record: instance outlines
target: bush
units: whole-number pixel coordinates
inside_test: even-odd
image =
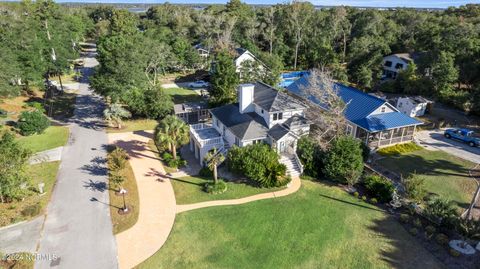
[[[399,155],[399,154],[411,152],[423,149],[424,148],[412,142],[409,143],[399,144],[392,146],[379,149],[377,152],[382,155],[388,156],[395,155]]]
[[[408,223],[410,220],[410,216],[407,214],[401,214],[400,217],[401,218],[399,218],[402,223]]]
[[[354,185],[358,180],[363,170],[362,146],[360,141],[350,136],[342,136],[332,141],[330,149],[325,155],[323,173],[328,178],[343,183],[347,183],[350,185]]]
[[[403,180],[403,183],[405,187],[406,193],[407,198],[408,198],[418,203],[423,201],[423,200],[427,193],[425,185],[425,178],[415,174],[410,175],[407,179]]]
[[[363,199],[361,200],[366,202],[367,200],[367,198],[364,194],[361,199]]]
[[[25,217],[33,217],[39,214],[40,214],[41,208],[40,204],[34,204],[26,207],[21,211],[21,215]]]
[[[378,202],[379,201],[375,198],[371,198],[370,201],[372,204],[377,204]]]
[[[200,171],[199,172],[199,176],[202,177],[210,178],[213,177],[213,171],[211,170],[207,167],[202,167]]]
[[[307,136],[304,136],[298,140],[297,147],[297,154],[304,167],[304,174],[316,178],[320,176],[321,168],[322,170],[323,165],[322,161],[323,153],[318,144],[312,139]]]
[[[430,225],[428,225],[427,227],[426,225],[425,232],[426,232],[426,236],[429,238],[436,232],[436,228],[434,226]]]
[[[458,215],[455,203],[449,200],[436,197],[428,202],[426,207],[424,211],[425,215],[431,220],[439,225],[444,227],[448,229],[451,229],[455,227],[456,222]]]
[[[21,113],[17,126],[19,130],[21,135],[27,136],[32,135],[37,133],[41,133],[50,126],[50,122],[48,118],[41,112],[37,110],[32,111],[25,111]]]
[[[286,166],[280,163],[278,154],[269,146],[265,144],[253,144],[255,145],[250,145],[240,148],[235,146],[228,151],[227,160],[228,168],[235,173],[241,174],[255,181],[263,187],[276,187],[283,186],[291,180],[286,177]]]
[[[217,184],[211,183],[206,183],[204,186],[204,191],[210,194],[219,194],[225,192],[227,189],[227,185],[224,181],[220,180],[219,179]]]
[[[409,230],[410,234],[413,234],[411,235],[416,236],[418,233],[418,229],[416,228],[412,228]]]
[[[370,175],[364,178],[363,184],[364,184],[366,188],[368,193],[376,198],[381,202],[384,203],[388,202],[392,200],[392,196],[395,189],[393,183],[389,180],[383,177],[376,175]]]
[[[422,227],[422,223],[420,219],[418,218],[416,218],[413,222],[413,224],[415,227],[420,228]]]
[[[353,193],[354,197],[358,198],[359,197],[359,193],[357,192],[355,192]]]
[[[448,236],[442,233],[439,233],[435,238],[436,242],[440,245],[447,245],[449,241],[449,240]]]

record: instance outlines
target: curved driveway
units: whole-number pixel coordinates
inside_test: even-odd
[[[69,141],[62,153],[62,161],[58,172],[56,185],[52,195],[51,201],[47,209],[47,215],[39,245],[37,260],[34,268],[41,268],[92,269],[117,268],[117,255],[115,239],[112,233],[112,227],[109,210],[109,198],[107,188],[107,170],[105,165],[106,155],[105,146],[107,142],[107,136],[103,127],[102,113],[104,106],[101,98],[93,94],[89,87],[88,78],[97,62],[94,58],[88,56],[85,60],[84,76],[79,86],[79,93],[76,100],[75,114],[71,121],[71,133]]]

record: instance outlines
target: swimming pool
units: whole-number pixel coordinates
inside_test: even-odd
[[[278,86],[281,87],[285,88],[287,87],[300,78],[309,73],[307,72],[309,71],[295,71],[291,72],[281,73],[281,80]]]

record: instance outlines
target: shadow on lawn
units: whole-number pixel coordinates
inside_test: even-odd
[[[447,160],[438,159],[432,160],[428,160],[420,156],[416,155],[398,155],[396,156],[392,156],[378,161],[379,164],[397,173],[402,172],[402,177],[408,177],[414,173],[435,176],[450,176],[469,177],[469,168]]]
[[[376,234],[376,236],[386,240],[391,247],[381,249],[379,253],[380,258],[392,268],[403,268],[407,269],[412,268],[441,268],[445,266],[431,253],[422,245],[420,241],[411,236],[398,222],[392,215],[384,215],[386,216],[377,220],[368,228]]]

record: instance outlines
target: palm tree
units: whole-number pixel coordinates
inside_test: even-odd
[[[223,154],[219,153],[218,152],[216,148],[213,148],[213,150],[208,152],[204,158],[207,163],[208,168],[213,171],[213,175],[215,186],[218,182],[217,171],[217,166],[225,160],[225,158]]]
[[[114,122],[115,123],[117,128],[120,129],[122,123],[122,119],[131,117],[131,113],[127,110],[122,107],[123,106],[117,103],[115,103],[111,105],[106,109],[103,112],[105,118],[110,124],[110,122]]]
[[[188,143],[189,139],[189,129],[188,125],[179,118],[173,115],[168,115],[162,120],[160,122],[155,131],[155,139],[157,144],[166,143],[175,160],[177,159],[176,150],[178,146]]]

